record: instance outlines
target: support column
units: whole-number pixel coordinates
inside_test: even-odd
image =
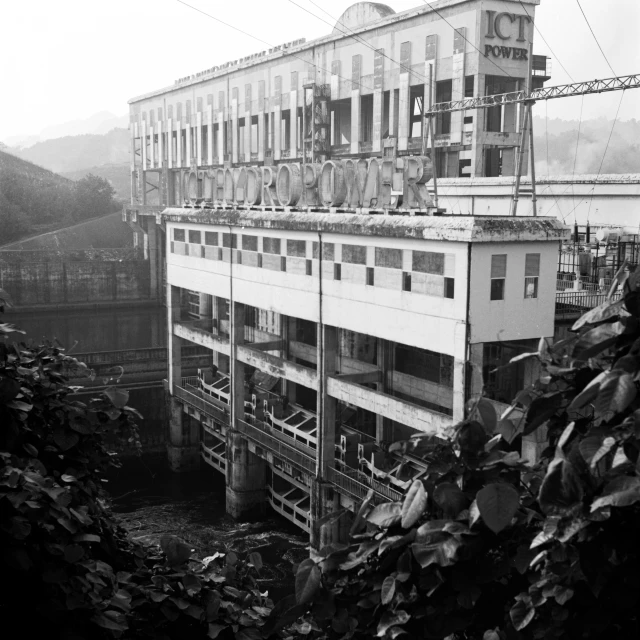
[[[225,117],[225,96],[224,91],[220,91],[219,94],[217,118],[218,128],[218,152],[217,163],[222,166],[224,163],[224,156],[225,152],[224,143]]]
[[[393,346],[386,340],[379,339],[377,341],[377,367],[382,371],[382,379],[376,386],[376,390],[380,392],[386,393],[390,386],[388,381],[392,374],[394,368],[393,363]],[[385,418],[376,413],[376,442],[386,441],[387,442],[391,441],[393,436],[389,427],[385,423]]]
[[[191,163],[191,133],[191,129],[190,118],[187,114],[187,120],[185,130],[185,142],[186,152],[184,160],[184,166],[190,167]]]
[[[209,166],[213,165],[213,128],[214,124],[213,111],[213,104],[209,104],[207,111],[207,165]]]
[[[245,124],[244,131],[244,156],[241,161],[247,162],[251,162],[251,155],[252,111],[252,96],[251,83],[245,84],[244,117]]]
[[[169,396],[167,409],[169,420],[169,435],[167,447],[168,460],[171,471],[176,472],[186,472],[198,469],[200,460],[199,451],[199,423],[184,413],[182,404],[173,397]]]
[[[248,442],[236,429],[239,420],[244,420],[244,364],[237,359],[237,346],[244,343],[245,304],[232,302],[230,322],[230,349],[231,387],[230,391],[231,413],[231,428],[227,433],[226,500],[226,512],[236,519],[249,520],[261,518],[266,510],[266,462],[249,450]]]
[[[350,152],[353,154],[358,154],[360,149],[360,131],[361,111],[360,88],[361,68],[362,58],[361,54],[352,56],[352,79],[351,102],[351,144]]]
[[[177,145],[176,162],[176,167],[181,169],[182,165],[182,123],[178,119],[176,129]]]
[[[202,112],[198,111],[196,114],[196,163],[198,167],[202,166]]]
[[[466,400],[469,396],[466,389],[466,378],[467,328],[465,323],[460,322],[456,325],[454,337],[453,372],[453,413],[452,415],[454,423],[464,420],[465,405]],[[480,367],[480,376],[482,376],[482,371]]]
[[[230,143],[231,147],[232,161],[233,165],[239,163],[239,150],[238,127],[238,88],[232,88],[231,113],[231,134],[232,132]]]
[[[150,277],[150,295],[152,299],[158,298],[160,289],[159,272],[159,260],[158,233],[155,218],[151,217],[147,217],[148,254]]]
[[[382,148],[383,122],[384,88],[383,84],[384,80],[384,49],[377,49],[374,54],[374,82],[373,105],[372,149],[373,153],[382,153]]]
[[[258,84],[258,125],[257,129],[258,141],[258,162],[264,162],[265,152],[265,134],[264,125],[265,117],[264,119],[265,111],[265,80],[260,80]]]
[[[408,149],[408,142],[410,123],[410,75],[409,71],[411,67],[411,42],[403,42],[401,46],[399,82],[398,128],[398,151],[404,151]]]
[[[168,346],[168,375],[169,393],[173,394],[173,387],[180,384],[182,376],[181,338],[175,335],[173,331],[173,323],[180,320],[181,309],[180,288],[167,283],[167,328],[169,333]]]
[[[454,29],[453,57],[452,58],[452,100],[457,101],[463,99],[464,95],[465,77],[465,28]],[[463,114],[467,112],[455,111],[451,113],[450,140],[451,144],[462,144],[463,128]]]
[[[282,77],[277,75],[274,79],[274,105],[273,148],[273,159],[276,161],[281,159],[281,137],[282,117],[281,113],[282,109]]]
[[[319,526],[318,520],[335,509],[333,487],[327,481],[329,468],[335,467],[336,413],[337,401],[327,394],[327,377],[336,373],[338,333],[336,328],[318,323],[317,337],[318,388],[317,393],[317,414],[318,436],[316,478],[312,483],[311,500],[311,544],[317,548],[330,542],[339,542],[335,538],[339,524]]]

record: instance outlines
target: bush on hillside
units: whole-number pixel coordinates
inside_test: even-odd
[[[538,352],[516,357],[538,358],[543,372],[538,382],[519,394],[507,414],[499,418],[486,398],[478,398],[450,440],[418,436],[391,446],[420,457],[428,464],[425,474],[414,482],[402,502],[374,504],[372,492],[355,518],[349,543],[327,546],[300,564],[296,577],[296,598],[277,608],[284,613],[268,622],[270,629],[286,628],[289,637],[333,639],[384,637],[502,640],[544,638],[640,638],[640,430],[640,267],[633,275],[622,269],[614,285],[624,283],[625,298],[592,309],[573,325],[575,336],[550,346],[542,339]],[[532,466],[519,457],[520,438],[542,429],[547,430],[549,445],[538,464]],[[515,419],[518,408],[524,411],[521,419]]]

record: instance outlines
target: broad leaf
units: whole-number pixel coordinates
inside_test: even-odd
[[[571,330],[576,331],[586,324],[597,324],[605,320],[619,315],[624,309],[624,299],[620,299],[614,303],[607,301],[587,312],[573,324]]]
[[[402,505],[401,516],[401,524],[403,528],[408,529],[416,523],[426,508],[427,502],[427,495],[425,491],[423,483],[419,480],[415,480],[409,490]]]
[[[442,509],[446,517],[455,518],[462,511],[468,507],[469,502],[467,498],[457,485],[453,483],[440,483],[435,489],[433,495],[433,499]]]
[[[527,412],[526,420],[523,435],[528,435],[532,433],[545,422],[555,414],[562,404],[563,394],[559,392],[537,398],[532,402]]]
[[[509,525],[519,506],[519,495],[516,489],[512,485],[504,483],[494,483],[485,487],[478,492],[476,498],[477,505],[483,520],[490,530],[497,534]]]
[[[395,593],[395,579],[391,576],[387,576],[384,580],[382,585],[381,592],[381,604],[385,605],[389,604],[392,600]]]
[[[640,477],[634,476],[621,476],[616,478],[606,485],[602,495],[591,504],[591,512],[606,506],[625,507],[634,504],[640,500]]]
[[[535,614],[535,608],[530,603],[526,603],[520,599],[510,610],[510,617],[515,629],[519,631],[525,628],[532,620]]]
[[[590,330],[581,335],[573,350],[573,357],[579,361],[585,361],[589,358],[600,353],[614,344],[617,338],[626,329],[621,322],[602,324]]]
[[[569,410],[577,410],[585,406],[597,397],[601,384],[611,372],[603,371],[589,382],[584,388],[573,400],[569,406]]]
[[[573,466],[568,460],[561,458],[556,458],[549,465],[540,489],[538,498],[540,506],[544,513],[563,513],[577,505],[581,502],[583,495],[583,489],[578,475]]]
[[[404,624],[409,621],[411,616],[405,611],[399,610],[395,612],[388,611],[383,614],[378,625],[377,632],[377,637],[383,637],[390,628],[394,626]]]
[[[636,397],[636,389],[632,374],[619,370],[610,371],[608,377],[600,386],[595,404],[596,412],[602,416],[609,413],[620,413],[626,409]]]
[[[119,389],[115,387],[110,387],[104,392],[107,397],[115,407],[120,409],[124,408],[127,404],[129,399],[129,392],[125,390]]]
[[[477,408],[482,420],[483,425],[488,433],[491,434],[496,430],[497,422],[497,418],[495,409],[493,403],[485,398],[480,398]]]
[[[321,576],[320,570],[314,561],[308,558],[301,562],[296,573],[295,580],[295,590],[297,603],[302,604],[311,600],[320,586]]]
[[[379,504],[373,508],[366,518],[367,522],[383,528],[388,528],[398,523],[401,519],[402,507],[402,503],[398,502]]]

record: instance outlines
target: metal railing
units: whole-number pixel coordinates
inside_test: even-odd
[[[67,354],[87,364],[115,364],[123,362],[149,361],[156,360],[167,360],[168,355],[166,347],[154,347],[156,348],[136,349],[96,352],[72,353]],[[211,354],[209,349],[195,345],[182,348],[182,357],[190,357],[205,356]]]
[[[592,293],[588,291],[564,291],[556,293],[556,299],[555,312],[556,318],[567,316],[572,316],[581,314],[603,303],[607,300],[607,293]],[[622,297],[622,291],[616,291],[611,298],[613,303]]]
[[[187,404],[217,421],[225,424],[229,424],[229,416],[227,412],[196,394],[179,385],[174,385],[173,391],[173,395]]]
[[[311,473],[315,473],[316,469],[316,462],[315,457],[304,453],[281,441],[279,437],[276,437],[249,423],[242,420],[237,420],[235,428],[248,438],[256,443],[272,452],[276,455],[290,464],[304,471]]]
[[[335,486],[339,493],[345,493],[357,500],[363,500],[367,495],[370,489],[373,489],[379,500],[381,498],[391,501],[399,501],[403,499],[403,494],[364,475],[363,473],[356,470],[344,472],[333,468],[328,468],[328,481]]]

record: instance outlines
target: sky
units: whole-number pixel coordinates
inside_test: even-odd
[[[9,136],[38,133],[45,127],[87,117],[104,110],[120,115],[128,113],[128,98],[173,84],[174,80],[218,64],[260,51],[268,47],[304,37],[308,40],[330,34],[332,17],[337,19],[355,0],[314,0],[325,12],[308,0],[184,0],[192,5],[265,41],[261,42],[212,20],[176,0],[110,0],[106,3],[83,0],[32,0],[4,3],[1,12],[5,28],[0,39],[0,74],[4,88],[0,109],[0,140]],[[534,52],[553,57],[552,84],[562,84],[577,81],[613,76],[589,29],[576,0],[541,0],[535,23],[553,51],[535,33]],[[640,0],[579,0],[603,50],[617,75],[640,73]],[[615,93],[553,100],[535,105],[536,114],[551,118],[578,119],[582,103],[582,118],[613,118],[623,93]],[[640,117],[640,89],[625,92],[620,109],[620,120]],[[396,12],[419,6],[423,0],[387,0]],[[295,2],[319,17],[314,17],[294,4]]]

